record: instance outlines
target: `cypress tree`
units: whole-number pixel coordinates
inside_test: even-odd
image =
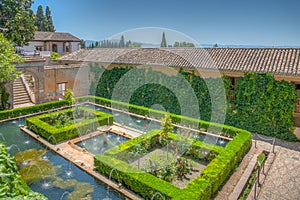
[[[37,10],[36,17],[36,21],[35,26],[37,27],[38,31],[46,31],[46,25],[47,27],[46,20],[46,19],[44,15],[43,8],[41,5],[39,5]]]
[[[161,44],[161,47],[167,47],[166,36],[165,38],[165,33],[163,32]]]
[[[119,45],[120,48],[124,48],[125,46],[125,40],[123,35],[122,34]]]
[[[47,5],[46,10],[45,16],[46,18],[46,31],[53,32],[55,32],[55,28],[54,27],[52,18],[50,9]]]

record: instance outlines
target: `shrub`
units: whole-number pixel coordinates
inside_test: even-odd
[[[0,188],[0,198],[3,199],[15,199],[42,200],[46,200],[47,198],[41,194],[32,191],[26,184],[22,179],[18,170],[15,159],[8,154],[7,151],[6,146],[2,143],[0,141],[0,172],[1,176],[0,183],[1,187]]]
[[[62,57],[61,56],[59,53],[55,52],[51,52],[50,59],[52,62],[56,62],[58,58]]]
[[[68,103],[64,100],[60,100],[62,101],[55,101],[41,104],[37,104],[37,105],[20,108],[17,108],[9,110],[0,111],[0,120],[4,120],[6,119],[18,117],[29,114],[37,113],[42,111],[46,111],[51,109],[60,108],[68,105]]]
[[[53,116],[61,114],[65,114],[69,116],[73,114],[76,108],[66,109],[68,110],[59,111],[48,114],[41,115],[29,118],[26,119],[27,127],[31,130],[35,132],[43,137],[53,144],[69,139],[79,136],[80,132],[85,134],[88,130],[91,131],[95,130],[99,126],[111,124],[113,123],[113,116],[105,113],[87,108],[79,108],[85,111],[94,115],[94,118],[89,118],[81,120],[75,123],[73,122],[71,125],[63,126],[59,128],[54,125],[49,124]]]

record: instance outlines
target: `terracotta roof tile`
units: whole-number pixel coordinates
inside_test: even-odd
[[[76,37],[69,33],[53,32],[44,32],[36,31],[35,34],[33,42],[34,41],[65,41],[76,42],[80,42],[80,39]]]
[[[300,76],[300,49],[296,48],[141,48],[137,49],[129,48],[97,48],[95,49],[83,49],[60,58],[63,61],[78,61],[91,62],[128,64],[143,65],[153,65],[177,67],[209,69],[215,69],[227,71],[248,72],[255,72],[260,73],[271,72],[277,74],[293,76]]]

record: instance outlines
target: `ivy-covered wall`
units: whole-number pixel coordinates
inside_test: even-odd
[[[90,94],[111,99],[117,86],[119,93],[125,92],[120,95],[130,95],[130,101],[127,103],[149,107],[159,103],[168,112],[182,115],[182,106],[188,106],[191,111],[190,116],[194,116],[199,110],[201,119],[207,121],[211,121],[212,103],[211,95],[207,85],[211,85],[214,89],[214,93],[221,95],[215,98],[223,98],[222,91],[227,95],[226,106],[216,104],[217,108],[215,108],[220,117],[220,119],[226,111],[226,117],[225,124],[237,127],[261,134],[272,136],[291,141],[295,141],[298,139],[293,135],[294,125],[293,116],[297,95],[293,84],[285,81],[277,81],[272,74],[264,74],[246,73],[244,77],[239,78],[234,86],[228,77],[224,76],[222,79],[214,78],[208,78],[204,79],[191,72],[179,70],[177,77],[148,69],[134,69],[135,78],[130,79],[126,77],[133,68],[129,67],[115,67],[109,70],[102,68],[92,67],[94,76]],[[182,86],[182,80],[178,81],[178,76],[184,77],[192,89],[198,101],[197,105],[191,104],[187,101],[183,103],[178,99],[188,99],[191,95],[189,91]],[[136,89],[131,94],[127,94],[131,87]],[[174,87],[170,89],[165,85],[173,85]],[[120,81],[125,77],[126,81]],[[142,86],[137,88],[136,85]]]

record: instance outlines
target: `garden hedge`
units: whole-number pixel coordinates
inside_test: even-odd
[[[234,137],[233,140],[228,143],[225,148],[219,147],[212,148],[219,154],[207,165],[205,169],[201,171],[200,175],[192,181],[184,188],[180,189],[164,181],[138,169],[130,165],[123,160],[127,159],[121,154],[133,148],[137,144],[153,137],[160,131],[154,130],[138,138],[126,142],[118,146],[106,151],[104,155],[96,155],[94,159],[96,170],[103,174],[109,176],[111,170],[115,168],[119,173],[112,173],[112,178],[120,181],[134,191],[146,199],[150,199],[155,192],[159,192],[168,199],[211,199],[213,196],[229,177],[232,172],[243,158],[243,156],[250,150],[252,143],[252,136],[250,132],[234,127],[212,123],[200,120],[174,114],[170,114],[172,121],[178,123],[183,120],[188,123],[193,124],[198,123],[200,128],[207,130],[209,126],[211,130],[222,130],[221,136],[222,135]],[[76,99],[80,102],[91,102],[123,110],[128,110],[137,114],[148,116],[150,113],[157,118],[162,118],[165,114],[164,112],[151,109],[140,106],[133,105],[115,101],[99,97],[87,96]],[[199,148],[209,144],[203,144],[203,142],[197,141]]]
[[[76,98],[78,103],[84,103],[89,102],[106,106],[121,110],[128,111],[132,113],[133,113],[144,116],[151,116],[151,117],[159,120],[165,116],[165,112],[144,107],[117,101],[95,96],[84,96]],[[230,137],[234,137],[241,129],[226,125],[219,124],[205,121],[197,119],[179,115],[171,113],[170,115],[173,123],[180,123],[188,127],[189,126],[200,129],[204,129],[206,131],[209,129],[210,132],[224,136]]]
[[[159,134],[161,130],[152,130],[146,134],[137,138],[128,141],[118,146],[106,151],[104,155],[96,155],[94,158],[94,163],[97,171],[109,177],[111,171],[115,168],[118,173],[112,173],[112,178],[120,182],[146,199],[150,199],[154,193],[158,191],[167,199],[210,199],[225,182],[231,173],[242,159],[245,153],[250,149],[252,140],[249,132],[240,129],[236,136],[232,141],[227,144],[225,148],[214,146],[211,151],[217,151],[218,155],[207,165],[205,169],[201,171],[200,175],[187,185],[184,189],[180,189],[171,184],[143,171],[136,168],[124,161],[129,158],[125,156],[135,145],[147,140],[151,139]],[[206,147],[215,145],[201,144]],[[203,143],[199,141],[196,145]],[[176,136],[174,138],[176,141]]]
[[[68,106],[68,102],[67,102],[64,100],[59,100],[61,101],[57,101],[49,102],[41,104],[37,104],[33,106],[30,106],[21,108],[17,108],[8,110],[0,111],[0,120],[4,120],[6,119],[18,117],[29,114],[37,113],[43,111],[52,110],[50,109],[60,108],[64,106]]]
[[[87,131],[91,131],[96,130],[96,128],[100,126],[112,124],[113,122],[113,116],[109,114],[98,111],[92,109],[81,107],[83,108],[78,108],[88,112],[95,115],[95,118],[82,120],[71,125],[60,128],[56,128],[56,127],[49,124],[50,123],[45,122],[48,117],[54,116],[60,113],[69,113],[74,112],[75,108],[73,108],[41,115],[32,117],[26,119],[27,127],[31,130],[35,132],[43,137],[53,144],[69,139],[74,138],[79,136],[79,134],[86,133]]]

